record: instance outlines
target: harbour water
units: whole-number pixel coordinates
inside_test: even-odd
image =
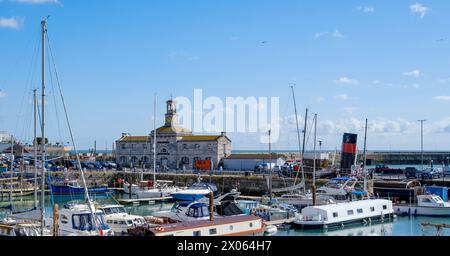
[[[419,224],[423,223],[444,224],[450,224],[450,218],[430,217],[398,216],[392,220],[370,225],[355,225],[328,231],[314,230],[307,230],[291,229],[287,231],[278,231],[274,236],[435,236],[437,232],[436,228],[428,227],[424,228]],[[158,203],[136,206],[126,206],[127,211],[132,214],[147,216],[157,211],[170,210],[173,204],[171,203]],[[13,203],[14,211],[20,211],[30,209],[34,206],[33,196],[21,198],[15,199]],[[94,197],[95,201],[106,204],[119,204],[116,200],[124,196],[119,194],[111,194],[107,196]],[[76,200],[83,201],[83,196],[54,196],[53,201],[61,207],[68,202]],[[51,216],[52,212],[52,200],[50,196],[47,196],[46,207],[46,215]],[[441,235],[450,236],[450,229],[444,229]],[[0,205],[8,205],[8,200],[0,201]],[[0,218],[3,216],[0,212]]]

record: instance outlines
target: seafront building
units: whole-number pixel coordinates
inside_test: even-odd
[[[223,131],[220,135],[195,135],[190,131],[178,125],[176,105],[173,100],[168,100],[165,118],[165,124],[161,127],[156,129],[156,164],[157,168],[179,169],[194,169],[199,162],[211,162],[213,168],[217,168],[223,164],[223,159],[231,155],[231,141]],[[148,136],[134,136],[124,133],[121,138],[116,141],[116,145],[115,154],[116,162],[124,166],[140,166],[144,165],[149,167],[153,166],[153,154],[154,130]]]

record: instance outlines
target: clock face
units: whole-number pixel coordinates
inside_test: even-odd
[[[172,117],[171,116],[167,116],[165,120],[167,124],[168,123],[172,123]]]

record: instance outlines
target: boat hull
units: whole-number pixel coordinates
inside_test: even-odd
[[[176,193],[172,193],[171,195],[173,199],[173,200],[178,201],[197,201],[204,197],[206,195],[200,194],[192,194]]]
[[[330,223],[320,222],[307,223],[301,222],[296,222],[292,223],[293,228],[310,229],[326,229],[341,228],[350,225],[354,225],[370,223],[378,222],[382,221],[391,220],[395,217],[393,213],[389,213],[387,214],[375,216],[368,218],[369,217],[364,218],[360,218],[349,220],[337,222]]]
[[[450,217],[450,207],[429,207],[407,206],[397,206],[399,205],[395,206],[394,207],[395,212],[399,215],[404,215],[423,216],[446,217]]]
[[[52,185],[51,188],[53,194],[64,195],[83,194],[85,193],[85,189],[81,187],[79,188],[72,187],[68,186],[56,186]],[[93,194],[100,194],[107,193],[108,191],[108,189],[104,187],[100,187],[98,188],[88,188],[88,193]]]

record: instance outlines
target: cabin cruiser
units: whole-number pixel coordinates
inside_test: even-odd
[[[146,225],[144,217],[135,215],[131,215],[127,213],[124,206],[120,205],[104,205],[96,208],[103,212],[106,223],[116,235],[121,234],[127,234],[129,229],[140,226]]]
[[[252,214],[258,216],[267,221],[285,220],[289,220],[295,218],[298,214],[298,210],[293,206],[285,203],[281,203],[276,200],[272,200],[268,205],[263,204],[259,204],[256,208],[252,209]]]
[[[174,192],[170,194],[175,201],[197,201],[204,197],[204,196],[213,192],[215,196],[217,195],[218,191],[218,190],[215,184],[202,182],[197,182],[192,185],[186,189],[184,189]]]
[[[348,200],[352,192],[358,191],[359,193],[354,194],[368,194],[363,188],[363,184],[355,178],[344,177],[332,178],[328,183],[321,187],[317,189],[316,194],[318,198],[326,198],[338,201],[344,201]]]
[[[138,198],[142,199],[151,198],[155,198],[168,197],[171,193],[180,190],[176,187],[170,186],[174,181],[165,181],[157,180],[156,184],[152,181],[142,181],[138,184],[131,184],[131,191],[130,188],[130,184],[127,182],[124,183],[124,193],[129,194],[137,195]]]
[[[89,207],[89,204],[66,204],[63,208],[59,210],[59,234],[62,236],[110,236],[114,234],[110,227],[105,223],[105,214],[99,209],[91,210],[90,208],[94,209],[94,206]],[[93,224],[93,214],[95,219]]]
[[[200,220],[206,220],[210,218],[210,213],[209,206],[206,204],[194,201],[196,202],[176,202],[170,211],[164,211],[158,212],[153,214],[153,217],[159,218],[168,219],[172,222],[186,222]]]
[[[405,215],[426,216],[450,216],[450,203],[445,201],[438,195],[431,194],[429,195],[419,195],[416,197],[418,202],[412,205],[404,204],[396,204],[394,207],[397,214]]]
[[[394,211],[392,201],[383,199],[366,199],[368,200],[363,200],[340,203],[330,205],[314,206],[310,206],[303,209],[301,214],[296,217],[293,225],[304,228],[317,228],[324,229],[341,226],[342,227],[347,224],[356,223],[370,223],[376,220],[380,220],[384,221],[385,218],[390,218],[394,216]]]

